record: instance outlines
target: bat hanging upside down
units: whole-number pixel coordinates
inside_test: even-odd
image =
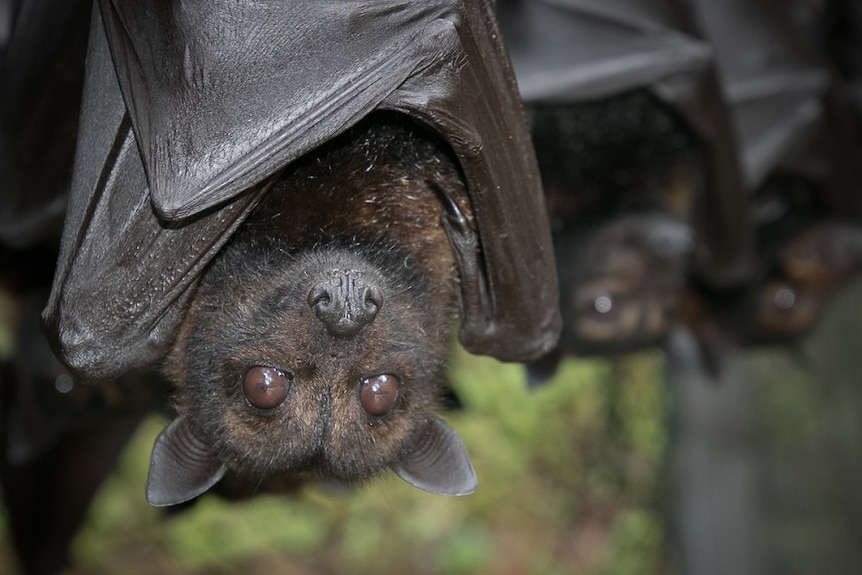
[[[254,486],[267,475],[295,478],[330,477],[353,483],[390,467],[414,486],[441,494],[466,494],[476,487],[475,475],[461,440],[432,413],[457,314],[459,340],[467,351],[509,361],[529,361],[551,350],[561,330],[552,244],[526,123],[494,18],[494,1],[333,3],[304,0],[286,9],[280,4],[229,1],[213,3],[113,2],[97,1],[92,14],[74,166],[56,273],[42,319],[53,351],[76,379],[97,384],[164,363],[177,388],[177,418],[155,442],[148,485],[149,502],[167,506],[196,497],[226,477],[244,476]]]
[[[440,494],[459,495],[474,491],[477,481],[465,447],[455,432],[433,414],[456,315],[458,277],[455,257],[475,257],[477,239],[468,221],[468,200],[458,164],[448,148],[422,128],[394,115],[377,114],[290,166],[275,179],[257,207],[212,262],[197,287],[166,363],[166,371],[177,387],[176,406],[179,416],[161,433],[154,447],[147,489],[148,500],[155,505],[173,505],[198,496],[218,482],[227,470],[255,482],[274,474],[358,482],[389,467],[415,487]]]
[[[556,350],[527,367],[530,385],[542,383],[554,374],[562,357],[570,355],[614,355],[661,344],[677,324],[695,235],[692,213],[703,192],[700,142],[687,123],[674,110],[644,88],[596,100],[571,104],[531,106],[533,140],[545,188],[557,263],[564,327]]]

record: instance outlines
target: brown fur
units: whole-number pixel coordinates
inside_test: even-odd
[[[410,447],[411,436],[427,424],[439,391],[439,377],[446,358],[455,316],[457,273],[454,257],[441,222],[443,207],[437,195],[440,189],[466,208],[467,200],[459,168],[451,153],[424,130],[395,115],[378,115],[287,169],[204,275],[167,363],[167,371],[178,387],[177,406],[204,440],[232,470],[258,477],[271,473],[332,476],[346,480],[361,479],[389,465]],[[358,269],[381,288],[384,302],[375,320],[351,338],[330,335],[307,303],[307,295],[315,280],[330,269]],[[247,403],[240,386],[245,369],[255,365],[273,366],[293,376],[286,402],[271,412],[265,412]],[[379,374],[395,374],[403,383],[396,408],[380,418],[367,414],[359,403],[359,382]]]

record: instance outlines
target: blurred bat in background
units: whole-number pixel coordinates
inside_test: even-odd
[[[779,172],[770,176],[757,192],[753,222],[756,230],[758,265],[756,274],[749,283],[734,291],[712,292],[703,289],[693,290],[688,294],[683,319],[698,341],[711,372],[719,371],[722,355],[727,349],[763,345],[792,345],[816,326],[828,301],[862,266],[862,227],[855,223],[841,220],[830,213],[824,204],[823,189],[814,182],[795,174]]]
[[[676,115],[680,123],[697,136],[705,156],[703,190],[692,190],[689,216],[696,242],[690,264],[692,275],[717,288],[737,285],[749,276],[751,263],[751,231],[739,221],[739,214],[748,211],[748,196],[744,190],[737,160],[737,146],[713,58],[713,51],[688,3],[672,0],[505,0],[497,4],[501,30],[515,70],[519,88],[528,110],[550,106],[578,106],[590,103],[597,112],[608,117],[615,112],[601,110],[598,104],[606,99],[639,90],[647,91],[666,107],[655,106],[656,117]],[[644,117],[645,99],[634,97],[633,115]],[[630,158],[620,158],[619,169],[623,171]],[[633,135],[635,119],[626,129]],[[608,141],[614,142],[615,135],[607,134]],[[545,167],[542,176],[544,181],[549,168]],[[568,161],[574,163],[579,159],[572,156]],[[618,111],[620,125],[624,117]],[[611,105],[619,110],[620,102]]]
[[[728,112],[719,88],[711,49],[685,6],[672,0],[636,2],[630,0],[594,1],[511,0],[498,3],[501,27],[527,108],[553,229],[565,324],[558,349],[528,368],[533,384],[550,376],[561,356],[569,354],[614,354],[659,344],[679,322],[682,294],[691,275],[719,290],[742,283],[750,272],[750,228],[738,216],[747,210],[748,197],[742,185]]]
[[[793,342],[812,330],[829,299],[862,265],[862,207],[858,191],[860,142],[849,96],[823,46],[812,33],[816,13],[807,13],[794,3],[761,0],[753,2],[696,3],[705,31],[715,48],[723,90],[732,112],[744,182],[753,199],[749,220],[755,235],[755,254],[758,264],[750,280],[735,290],[717,292],[696,284],[685,318],[714,367],[719,363],[722,348]]]
[[[646,90],[637,90],[578,105],[537,105],[531,108],[532,134],[543,179],[552,226],[560,285],[562,315],[566,320],[557,349],[542,360],[529,364],[528,372],[533,385],[548,378],[563,355],[614,355],[661,344],[667,334],[678,324],[694,241],[691,220],[692,204],[702,186],[703,154],[697,138],[673,110]]]

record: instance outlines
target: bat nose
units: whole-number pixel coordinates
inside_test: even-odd
[[[367,279],[361,272],[350,270],[333,270],[330,276],[314,284],[308,294],[308,304],[318,318],[323,322],[330,334],[340,337],[354,336],[363,327],[372,322],[383,305],[383,296],[379,287]]]

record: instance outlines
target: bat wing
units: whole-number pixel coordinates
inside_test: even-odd
[[[567,102],[588,100],[651,84],[661,78],[703,68],[713,55],[709,45],[690,31],[671,3],[660,0],[501,0],[498,5],[500,23],[517,77],[521,94],[526,102]]]
[[[446,2],[425,3],[332,1],[292,3],[289,10],[279,3],[219,1],[215,3],[178,5],[156,2],[114,2],[100,1],[109,44],[116,64],[118,79],[139,145],[155,208],[167,219],[180,220],[227,201],[364,117],[409,77],[434,61],[421,41],[445,40]]]
[[[61,358],[76,374],[93,379],[107,379],[134,367],[151,363],[160,357],[172,335],[170,329],[178,323],[181,305],[204,265],[218,250],[251,207],[256,194],[249,194],[220,210],[205,214],[176,229],[159,220],[152,208],[144,169],[117,82],[97,8],[93,13],[76,164],[54,284],[43,318]]]
[[[658,96],[674,106],[693,129],[701,141],[706,159],[703,187],[695,197],[691,217],[696,237],[695,248],[691,262],[692,272],[701,282],[716,289],[733,289],[750,279],[753,269],[753,233],[746,214],[751,210],[748,190],[744,184],[732,112],[726,100],[715,67],[711,66],[687,76],[663,79],[652,85],[651,90]]]
[[[802,172],[806,178],[817,183],[821,202],[827,212],[839,219],[856,219],[862,211],[857,190],[861,170],[858,163],[859,135],[847,98],[823,49],[812,41],[810,30],[802,24],[792,5],[771,0],[715,2],[699,0],[697,4],[705,32],[715,47],[722,86],[731,113],[738,146],[738,158],[745,186],[751,192],[756,191],[769,175],[777,171]]]
[[[22,2],[5,2],[0,9],[0,137],[0,185],[3,191],[0,206],[0,243],[15,248],[24,248],[60,235],[73,157],[86,44],[89,2],[81,0],[59,3],[42,0],[29,0]]]
[[[479,272],[461,280],[462,284],[485,290],[481,310],[472,310],[462,328],[462,340],[470,351],[515,361],[540,355],[554,344],[560,327],[553,255],[536,166],[514,83],[494,25],[490,2],[384,2],[306,1],[285,8],[280,3],[122,3],[103,0],[94,11],[78,153],[58,272],[44,317],[64,361],[82,376],[103,378],[155,360],[173,336],[184,301],[204,267],[256,203],[269,178],[294,159],[341,132],[376,108],[398,110],[432,126],[449,142],[462,163],[481,244]]]
[[[500,0],[499,7],[501,26],[524,100],[528,104],[575,103],[602,98],[633,89],[648,88],[675,107],[695,130],[709,152],[709,180],[704,191],[695,203],[694,223],[697,235],[697,244],[693,258],[693,273],[709,284],[721,287],[742,282],[750,273],[751,235],[747,227],[740,224],[739,214],[747,211],[748,199],[737,163],[737,149],[731,119],[716,74],[713,48],[703,35],[696,17],[681,1],[669,0]]]
[[[745,183],[750,189],[756,188],[763,180],[792,150],[811,137],[815,127],[824,117],[824,95],[831,84],[831,74],[815,48],[789,14],[790,5],[770,0],[713,2],[706,0],[696,2],[705,33],[715,47],[722,86],[733,113],[733,122],[738,138],[740,159]]]

